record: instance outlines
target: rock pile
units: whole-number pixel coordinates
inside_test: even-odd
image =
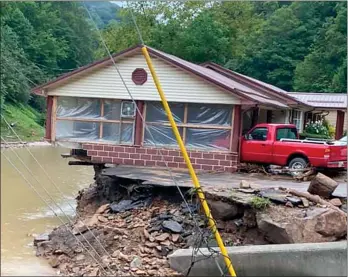
[[[190,203],[190,209],[194,214],[196,221],[194,221],[184,203],[174,203],[160,199],[148,200],[147,204],[143,201],[139,204],[138,200],[122,200],[117,202],[100,206],[93,216],[86,218],[83,223],[77,220],[75,225],[71,226],[76,237],[90,249],[81,234],[86,237],[102,258],[103,264],[106,264],[119,275],[144,276],[172,276],[176,274],[169,267],[166,256],[179,248],[184,248],[200,246],[204,248],[208,245],[215,246],[213,240],[202,216],[198,214],[197,205]],[[43,241],[43,236],[35,243],[37,247],[37,255],[47,257],[52,267],[57,268],[62,275],[99,276],[104,274],[98,265],[90,256],[76,241],[63,225],[51,232],[47,241]],[[267,243],[260,238],[255,230],[248,236],[241,219],[237,221],[226,222],[218,221],[218,226],[222,231],[222,236],[227,245],[236,245],[249,244],[253,239],[257,238],[260,244]],[[93,236],[93,233],[112,256],[108,257]],[[207,239],[203,244],[202,236]],[[197,221],[200,228],[196,226]]]

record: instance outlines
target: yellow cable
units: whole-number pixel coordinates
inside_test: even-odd
[[[236,276],[231,260],[228,255],[227,251],[225,247],[222,239],[219,233],[214,220],[212,217],[211,212],[208,205],[196,174],[192,165],[186,149],[177,127],[169,106],[156,73],[149,54],[145,45],[142,48],[142,52],[145,58],[153,79],[161,99],[163,105],[166,112],[173,131],[180,148],[189,171],[194,185],[197,191],[198,196],[200,200],[205,213],[208,219],[210,227],[215,236],[218,245],[220,249],[227,267],[231,276]]]

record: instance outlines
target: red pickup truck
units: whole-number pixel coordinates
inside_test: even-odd
[[[293,169],[300,169],[305,168],[310,165],[316,168],[327,168],[342,169],[347,167],[347,145],[335,145],[327,141],[303,140],[298,140],[298,133],[295,125],[289,124],[258,124],[245,135],[241,139],[241,161],[266,164],[273,164],[283,166],[288,166]]]

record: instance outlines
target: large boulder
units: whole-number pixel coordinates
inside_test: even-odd
[[[215,200],[209,199],[208,202],[212,214],[214,218],[214,219],[229,220],[237,218],[243,216],[244,211],[243,207],[239,205],[234,203],[230,203],[219,200]]]
[[[315,207],[306,211],[295,209],[291,209],[281,206],[273,206],[266,210],[256,214],[258,228],[262,231],[269,242],[280,244],[285,243],[296,243],[319,242],[327,242],[334,241],[343,237],[346,235],[347,218],[344,215],[334,210],[325,208],[319,208]]]

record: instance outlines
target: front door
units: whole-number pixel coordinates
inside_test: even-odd
[[[257,127],[247,134],[242,143],[241,156],[242,161],[249,162],[267,163],[271,163],[272,159],[272,142],[269,138],[268,129],[267,127]]]

